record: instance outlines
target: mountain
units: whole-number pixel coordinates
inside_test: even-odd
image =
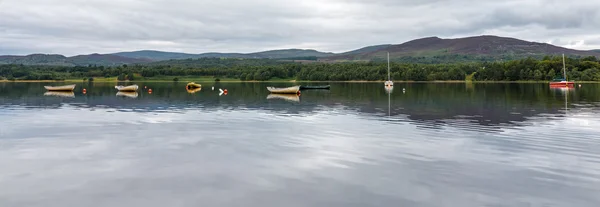
[[[143,50],[139,51],[127,52],[123,52],[108,54],[122,57],[138,59],[145,59],[157,61],[175,59],[180,59],[195,58],[198,56],[195,54],[182,53],[172,52],[167,52],[151,50]]]
[[[381,60],[386,58],[387,51],[390,53],[390,59],[401,60],[410,60],[437,61],[484,60],[517,59],[527,57],[534,57],[539,58],[548,55],[556,55],[565,54],[571,56],[600,56],[600,54],[595,52],[575,50],[556,46],[544,43],[531,42],[512,38],[485,35],[471,37],[452,39],[443,39],[436,37],[430,37],[409,41],[401,44],[384,47],[369,48],[360,52],[347,53],[321,58],[321,60]]]
[[[71,57],[67,57],[62,55],[50,54],[30,54],[32,55],[20,56],[0,56],[0,64],[12,64],[35,65],[44,65],[67,66],[78,66],[97,65],[112,66],[125,64],[140,63],[146,63],[151,61],[147,59],[140,59],[130,58],[112,55],[93,54],[87,55],[79,55]]]
[[[130,58],[143,59],[149,59],[155,61],[169,60],[173,59],[204,58],[244,58],[248,59],[253,58],[282,59],[290,59],[305,57],[324,57],[332,55],[334,53],[327,53],[309,49],[283,49],[279,50],[274,50],[251,53],[204,53],[200,54],[178,53],[147,50],[128,52],[111,53],[113,55]]]
[[[375,51],[387,48],[391,46],[391,44],[386,44],[382,45],[377,45],[364,47],[356,50],[345,52],[338,55],[352,55],[356,54],[372,52]]]
[[[13,64],[34,65],[71,65],[65,61],[68,58],[62,55],[52,54],[30,54],[32,55],[20,56],[8,55],[4,56],[0,56],[0,64]]]

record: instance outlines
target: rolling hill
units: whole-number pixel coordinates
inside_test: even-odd
[[[81,66],[94,65],[113,66],[126,64],[139,63],[145,63],[152,61],[147,59],[142,59],[128,58],[119,56],[111,55],[94,54],[86,55],[79,55],[71,57],[67,57],[62,55],[50,54],[30,54],[32,55],[20,56],[0,56],[0,64],[12,64],[35,65],[44,65],[67,66]]]
[[[321,60],[335,61],[346,60],[380,60],[385,59],[387,51],[390,53],[390,59],[403,61],[419,59],[429,60],[435,62],[436,60],[441,61],[482,60],[518,59],[528,57],[539,58],[548,55],[556,55],[565,54],[569,56],[596,56],[600,57],[600,53],[589,51],[582,51],[565,48],[543,43],[525,41],[513,38],[502,37],[485,35],[486,36],[480,36],[452,39],[443,39],[436,37],[430,37],[409,41],[401,44],[367,50],[360,52],[344,53],[323,58]]]
[[[128,58],[145,59],[149,59],[154,61],[171,60],[195,58],[242,58],[249,59],[253,58],[280,59],[290,59],[304,57],[324,57],[333,55],[333,53],[320,52],[315,50],[295,49],[284,49],[280,50],[273,50],[251,53],[204,53],[200,54],[178,53],[147,50],[128,52],[122,52],[109,54]]]

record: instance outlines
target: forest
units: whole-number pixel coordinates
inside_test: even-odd
[[[223,78],[237,79],[243,81],[264,81],[274,79],[286,79],[320,81],[375,81],[387,79],[387,63],[379,61],[363,62],[320,62],[316,61],[300,62],[266,59],[210,58],[175,60],[144,64],[123,65],[114,67],[108,67],[92,65],[84,66],[62,66],[18,65],[14,64],[0,65],[0,80],[55,80],[78,79],[92,80],[99,78],[115,78],[119,80],[151,80],[158,77],[181,77],[210,76],[216,79]],[[547,56],[541,59],[526,58],[520,60],[433,64],[392,62],[390,66],[391,70],[391,79],[398,81],[427,81],[448,80],[497,81],[547,81],[563,77],[563,66],[562,57]],[[595,57],[591,56],[583,58],[566,58],[567,76],[569,80],[582,81],[600,81],[600,61]]]

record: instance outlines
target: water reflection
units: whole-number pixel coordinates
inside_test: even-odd
[[[591,84],[569,92],[555,91],[542,84],[396,84],[396,90],[381,90],[381,84],[331,84],[331,91],[306,91],[299,97],[265,98],[269,93],[262,84],[246,83],[237,84],[219,83],[214,88],[227,88],[230,94],[218,96],[217,90],[206,90],[190,94],[178,83],[146,83],[154,91],[150,95],[145,88],[134,98],[117,97],[112,86],[100,84],[86,85],[87,94],[75,90],[76,97],[66,99],[42,96],[43,90],[36,84],[0,84],[0,195],[0,206],[198,206],[446,206],[450,203],[455,206],[595,206],[599,203],[600,183],[600,131],[595,126],[600,125],[600,88]]]
[[[54,96],[63,97],[74,98],[75,96],[74,92],[70,91],[48,91],[43,94],[46,96]]]
[[[138,97],[138,93],[134,91],[135,92],[130,92],[120,91],[118,92],[117,92],[116,96],[122,96],[132,98],[136,98]]]
[[[300,102],[300,95],[296,94],[269,94],[267,97],[267,99],[280,99],[292,102]]]

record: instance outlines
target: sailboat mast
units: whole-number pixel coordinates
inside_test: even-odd
[[[566,67],[564,54],[562,54],[563,58],[563,69],[565,81],[567,81]]]
[[[387,54],[388,68],[388,80],[390,80],[390,66],[389,55],[389,51]]]

